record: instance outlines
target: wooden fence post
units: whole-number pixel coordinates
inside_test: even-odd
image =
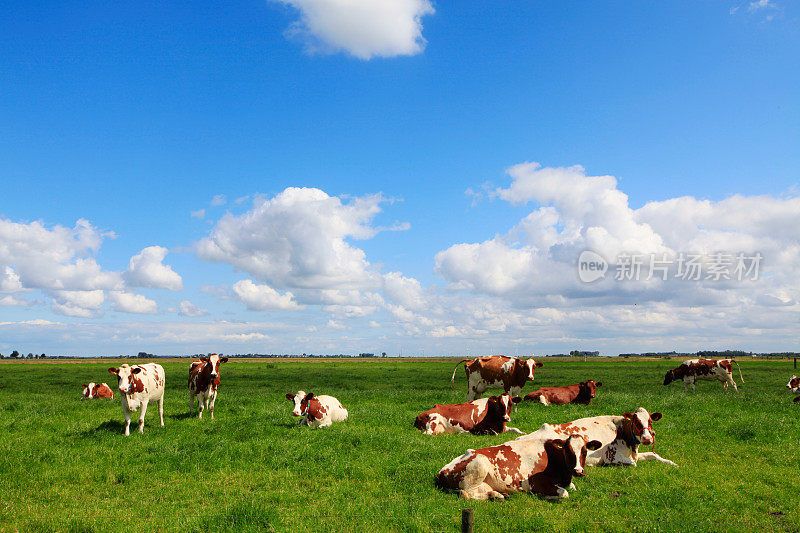
[[[797,359],[795,356],[794,361],[794,368],[797,369]]]
[[[474,527],[474,512],[472,508],[464,508],[462,510],[461,533],[473,533]]]

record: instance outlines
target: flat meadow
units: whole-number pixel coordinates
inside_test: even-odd
[[[510,441],[515,435],[482,436],[462,435],[425,436],[411,426],[416,415],[438,403],[457,403],[465,400],[466,386],[463,368],[456,373],[456,387],[451,390],[450,377],[457,358],[381,359],[287,359],[233,360],[223,366],[215,419],[188,417],[188,360],[159,360],[166,370],[165,428],[159,427],[156,406],[148,409],[144,436],[134,430],[124,438],[120,399],[80,401],[82,383],[106,381],[115,389],[116,379],[105,370],[124,361],[114,360],[2,362],[0,370],[0,530],[5,531],[373,531],[459,531],[461,508],[470,507],[475,510],[475,531],[578,530],[623,531],[732,531],[737,530],[800,531],[800,407],[784,386],[794,371],[791,361],[739,360],[746,382],[737,393],[723,391],[719,382],[698,381],[696,394],[684,393],[682,382],[662,387],[664,372],[679,365],[679,360],[591,359],[585,361],[546,359],[524,391],[593,379],[604,382],[593,405],[549,406],[523,402],[510,425],[532,432],[545,422],[557,423],[588,416],[623,413],[641,407],[665,414],[655,425],[655,452],[679,464],[679,469],[655,462],[643,462],[637,467],[590,467],[568,499],[553,503],[528,494],[517,494],[502,502],[467,502],[433,487],[437,471],[463,451]],[[299,390],[336,396],[351,413],[348,421],[315,431],[298,425],[285,394]]]

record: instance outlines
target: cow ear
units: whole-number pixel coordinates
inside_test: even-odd
[[[653,421],[657,421],[661,419],[662,417],[662,413],[658,412],[654,412],[656,413],[651,413],[651,415],[650,416]]]
[[[286,396],[287,399],[294,401],[294,395],[290,393],[287,393]]]
[[[110,367],[112,368],[108,368],[108,372],[112,374],[118,375],[118,368]]]
[[[83,388],[87,388],[88,386],[88,384],[83,384],[82,386]]]
[[[228,362],[228,357],[224,357],[220,358],[220,363],[224,363]]]
[[[597,440],[593,440],[586,443],[586,446],[587,450],[594,451],[602,447],[602,443]]]
[[[203,356],[199,359],[204,362],[208,362],[209,360],[210,359],[206,356]]]
[[[314,394],[312,393],[308,393],[304,398],[305,401],[310,401],[314,396]]]
[[[601,382],[596,382],[595,385],[596,387],[600,387],[604,384]]]
[[[635,417],[634,416],[632,413],[628,412],[624,412],[622,416],[627,419],[631,419]]]
[[[520,397],[513,397],[512,400],[512,402],[516,404],[521,402],[522,400],[522,398]]]
[[[141,372],[141,368],[137,366],[138,367],[134,367],[131,371],[132,374],[138,374]]]
[[[535,365],[535,367],[542,367],[544,364],[541,362],[536,362]]]

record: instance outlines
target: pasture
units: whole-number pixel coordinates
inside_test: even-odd
[[[466,387],[463,369],[456,374],[456,389],[449,387],[455,359],[389,359],[369,360],[280,360],[232,361],[223,366],[215,420],[188,418],[188,360],[159,361],[166,370],[165,428],[159,427],[155,405],[148,410],[144,435],[124,437],[120,399],[80,401],[81,383],[106,381],[114,389],[117,381],[105,369],[121,361],[0,363],[0,531],[144,531],[158,529],[181,531],[458,531],[462,507],[475,508],[476,531],[575,530],[723,531],[749,529],[800,532],[800,406],[784,386],[793,372],[791,361],[740,361],[746,382],[738,393],[722,391],[721,383],[698,381],[696,394],[684,394],[682,382],[662,387],[663,375],[680,361],[591,360],[587,362],[546,360],[523,394],[542,386],[565,385],[591,378],[604,382],[593,405],[544,406],[523,402],[509,424],[530,432],[545,422],[555,423],[602,414],[619,414],[642,407],[665,414],[655,425],[657,453],[680,464],[678,469],[651,461],[635,467],[590,467],[568,499],[554,503],[521,493],[504,502],[468,502],[434,488],[433,478],[442,466],[468,449],[503,443],[515,435],[483,436],[461,435],[425,436],[411,426],[416,415],[435,404],[464,402]],[[350,412],[350,420],[317,431],[298,426],[285,393],[299,390],[336,396]]]

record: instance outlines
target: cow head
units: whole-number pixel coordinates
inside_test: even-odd
[[[117,368],[109,368],[108,372],[117,376],[118,382],[118,388],[121,393],[126,394],[132,391],[137,384],[136,376],[141,372],[141,368],[137,366],[132,367],[126,363]]]
[[[83,391],[81,399],[93,399],[94,397],[95,387],[96,385],[93,381],[88,384],[83,384]]]
[[[314,393],[306,393],[301,390],[295,394],[287,393],[285,397],[294,403],[294,407],[292,413],[293,416],[301,416],[308,410],[308,402],[314,397]]]
[[[791,392],[796,392],[794,393],[800,392],[800,377],[793,375],[785,387],[790,388]]]
[[[631,413],[627,412],[623,413],[623,431],[626,437],[633,441],[636,444],[652,445],[655,440],[655,435],[651,422],[660,420],[663,414],[656,412],[651,414],[643,408],[639,408],[635,413]]]
[[[530,358],[523,362],[517,359],[517,364],[524,365],[525,375],[527,381],[533,381],[534,379],[535,369],[543,366],[543,363],[534,361],[534,359]]]
[[[599,449],[603,444],[598,440],[586,441],[582,435],[574,434],[565,439],[553,439],[546,441],[546,446],[549,445],[553,447],[555,453],[559,458],[563,458],[563,464],[565,464],[571,476],[580,477],[585,476],[585,462],[587,450],[592,451]]]
[[[220,364],[228,361],[228,357],[221,357],[217,354],[212,354],[208,356],[201,357],[201,361],[207,363],[210,370],[210,376],[212,380],[219,377],[219,370]]]
[[[505,393],[498,396],[493,396],[489,398],[489,410],[506,422],[510,422],[510,416],[513,406],[523,399],[519,397],[512,397],[509,393]]]
[[[669,385],[670,383],[674,381],[674,377],[673,370],[671,370],[666,373],[664,380],[663,385]]]
[[[579,383],[579,388],[585,392],[591,399],[596,397],[596,388],[602,386],[602,382],[596,382],[593,380],[587,380],[589,381]]]

